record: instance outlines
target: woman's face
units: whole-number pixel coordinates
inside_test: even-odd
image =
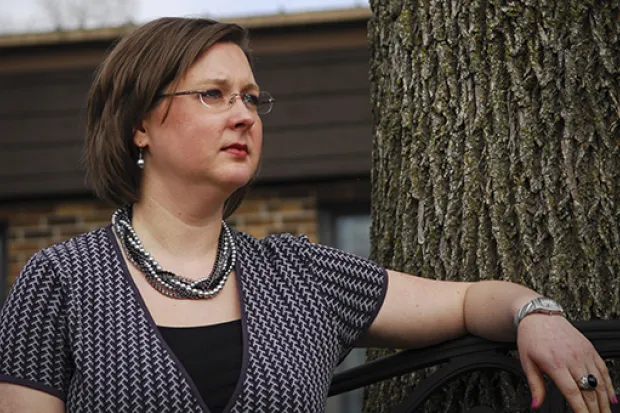
[[[134,143],[141,147],[146,146],[145,173],[148,177],[147,182],[154,178],[159,180],[170,181],[174,184],[205,185],[214,186],[231,193],[248,182],[254,174],[260,158],[262,142],[262,122],[256,111],[247,108],[241,98],[235,98],[233,104],[222,109],[214,110],[204,106],[197,94],[164,98],[143,121],[142,126],[134,136]],[[206,50],[193,65],[179,83],[178,91],[197,90],[210,91],[211,95],[220,93],[227,97],[234,93],[247,93],[258,94],[259,90],[246,56],[240,47],[232,43],[218,43]],[[168,100],[171,99],[169,111],[164,121]],[[175,91],[166,89],[165,94]]]

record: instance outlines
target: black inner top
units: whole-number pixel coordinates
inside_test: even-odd
[[[211,413],[222,413],[233,394],[239,378],[242,364],[243,352],[243,346],[241,320],[233,321],[214,325],[194,327],[169,327],[157,326],[168,345],[183,365],[192,379]]]

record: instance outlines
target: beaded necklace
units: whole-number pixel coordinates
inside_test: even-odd
[[[155,259],[145,249],[131,224],[132,210],[132,204],[116,210],[112,217],[112,226],[121,243],[126,254],[130,261],[140,269],[149,283],[158,291],[167,296],[178,299],[204,299],[213,297],[222,289],[230,273],[235,265],[237,252],[232,233],[228,226],[222,220],[222,229],[219,236],[217,253],[213,270],[208,276],[195,280],[180,276],[163,269]]]

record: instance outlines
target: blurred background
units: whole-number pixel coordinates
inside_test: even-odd
[[[1,0],[0,5],[0,33],[11,33],[40,32],[55,30],[89,29],[139,23],[163,16],[209,16],[215,18],[244,17],[261,15],[282,14],[355,7],[366,7],[369,2],[362,0],[266,0],[261,1],[249,0],[179,0],[175,1],[151,0],[100,0],[96,1],[82,0]]]
[[[369,99],[367,22],[370,16],[367,2],[354,0],[180,0],[172,1],[118,0],[0,0],[0,299],[5,296],[29,257],[42,248],[108,224],[114,207],[98,201],[86,186],[80,160],[82,145],[86,96],[95,69],[113,44],[136,25],[161,16],[204,16],[241,23],[249,28],[256,62],[256,77],[262,88],[269,91],[277,100],[275,110],[264,118],[265,137],[262,168],[257,182],[241,207],[229,220],[230,225],[259,237],[284,232],[307,235],[310,239],[364,256],[369,255],[370,197],[370,178],[372,127]],[[329,399],[327,413],[361,413],[361,395],[360,391]],[[364,350],[354,350],[340,368],[349,367],[364,361]]]

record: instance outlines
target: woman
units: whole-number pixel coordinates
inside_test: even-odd
[[[0,323],[0,412],[280,412],[285,411],[322,412],[332,372],[339,360],[355,345],[411,347],[432,345],[470,332],[494,340],[512,340],[517,333],[520,355],[533,395],[532,407],[540,406],[544,397],[543,373],[549,374],[577,412],[608,412],[616,397],[605,365],[588,341],[563,318],[559,306],[524,287],[504,282],[457,283],[428,280],[382,269],[372,262],[308,242],[306,238],[282,235],[260,240],[231,230],[222,222],[239,204],[259,164],[262,139],[261,115],[270,112],[274,100],[255,83],[244,29],[203,19],[163,18],[144,25],[119,43],[102,64],[90,91],[85,159],[97,195],[122,206],[113,217],[112,225],[38,252],[25,267],[3,308]]]

